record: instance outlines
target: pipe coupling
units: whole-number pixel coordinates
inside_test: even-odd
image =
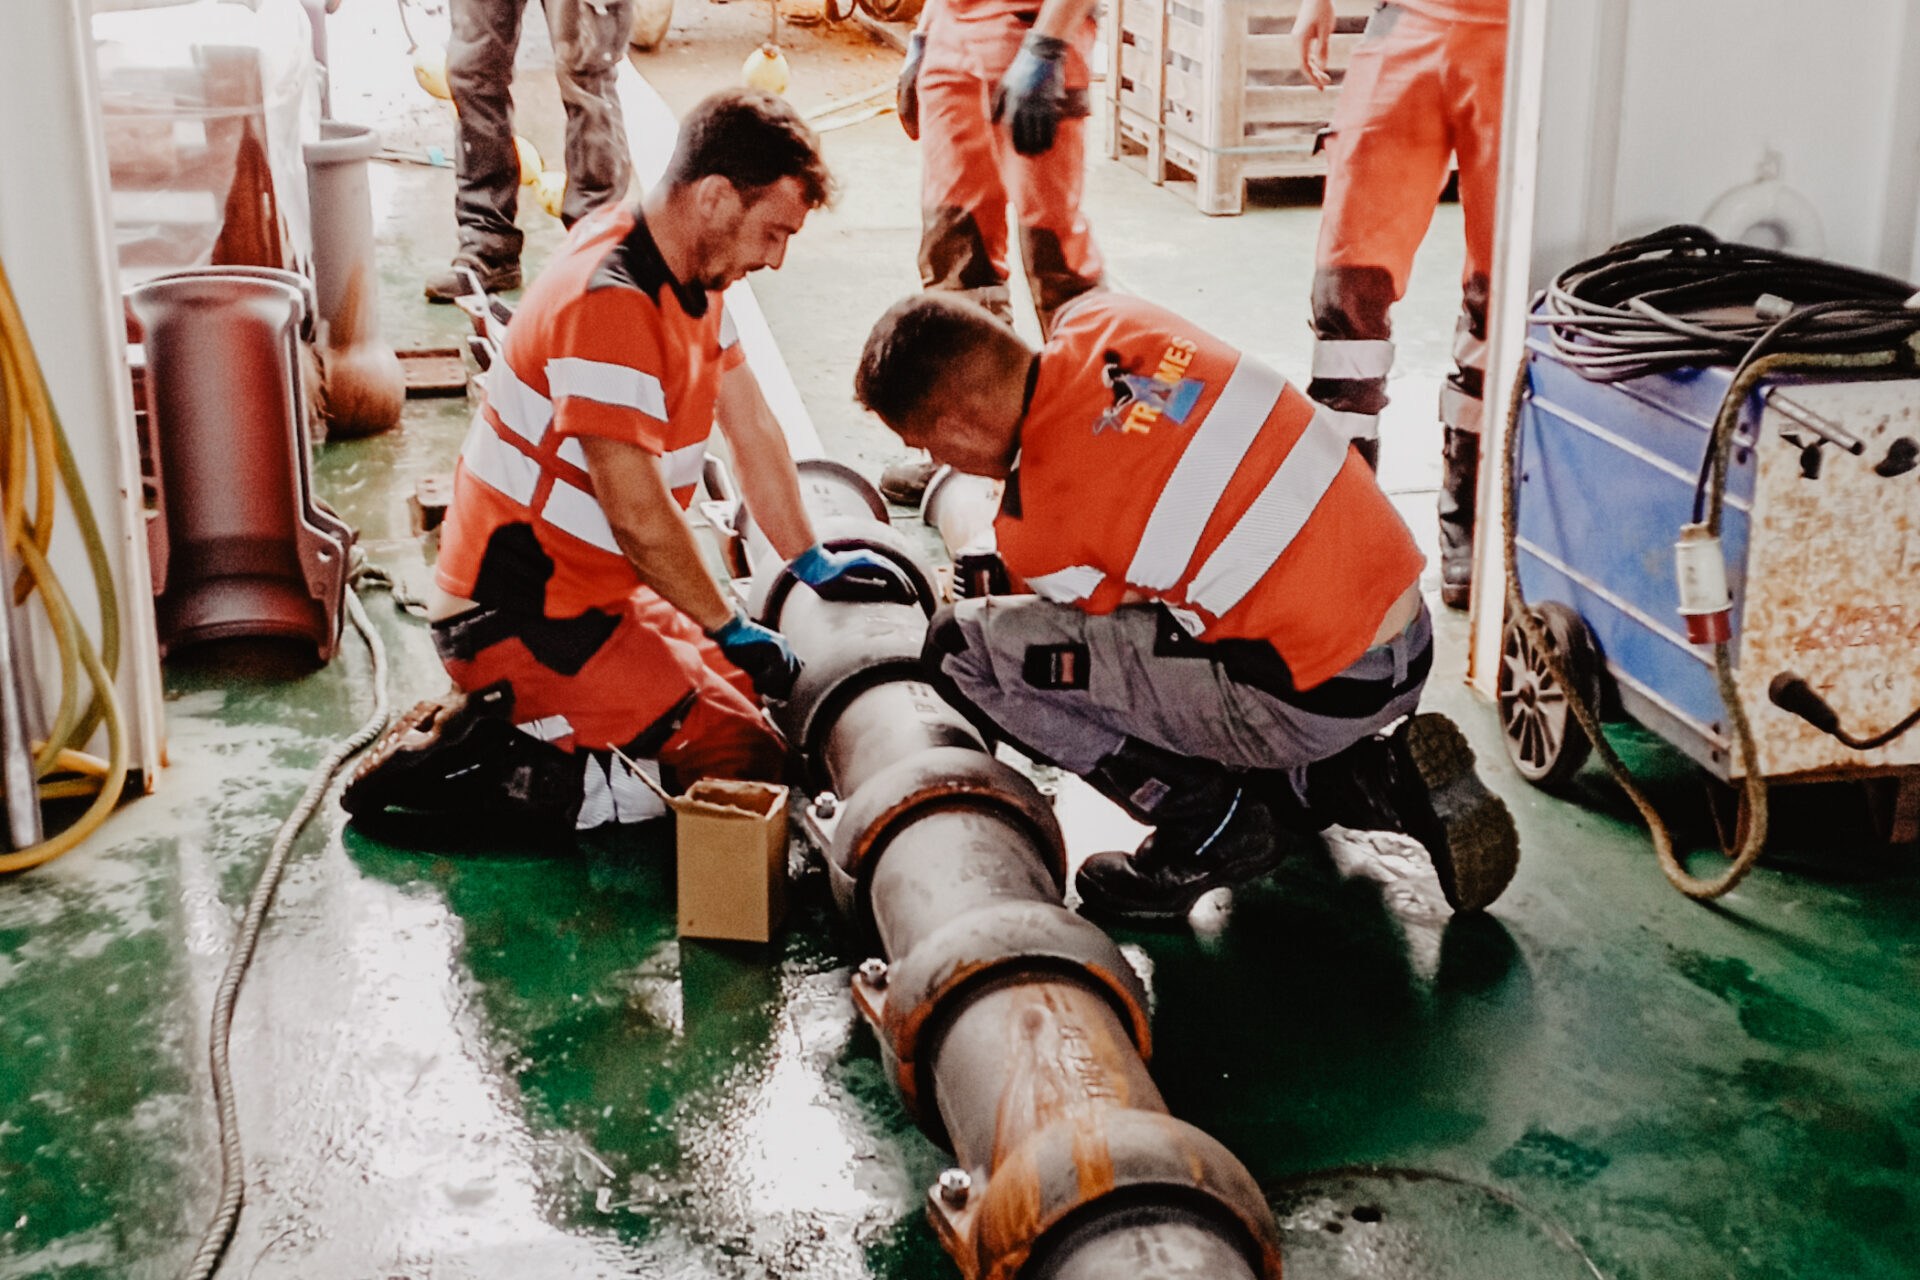
[[[804,651],[802,671],[784,704],[774,704],[774,719],[807,763],[817,788],[828,785],[823,763],[827,739],[840,714],[861,693],[884,683],[925,680],[927,674],[920,658],[926,621],[919,611],[908,606],[881,604],[845,604],[835,606],[835,644],[825,652]]]
[[[1249,1172],[1222,1144],[1200,1130],[1163,1112],[1105,1108],[1071,1115],[1034,1132],[998,1164],[984,1188],[975,1179],[969,1196],[959,1205],[930,1194],[928,1212],[944,1246],[970,1280],[1014,1280],[1036,1255],[1042,1255],[1067,1232],[1108,1211],[1133,1213],[1154,1204],[1195,1211],[1231,1236],[1256,1274],[1266,1280],[1281,1280],[1279,1236],[1269,1205]]]
[[[1038,981],[1077,981],[1107,999],[1143,1061],[1151,1057],[1151,1028],[1146,988],[1116,944],[1102,930],[1054,902],[1008,901],[969,912],[943,925],[889,965],[884,985],[871,984],[858,975],[854,982],[854,1002],[877,1030],[908,1112],[935,1141],[946,1145],[931,1070],[941,1036],[980,988],[994,979],[1029,973]]]
[[[873,869],[889,842],[925,808],[963,803],[1006,817],[1027,832],[1037,844],[1053,882],[1063,894],[1066,881],[1065,840],[1051,805],[1024,775],[984,752],[965,747],[940,747],[921,751],[872,775],[841,805],[832,847],[827,853],[830,882],[841,913],[861,928],[874,933],[869,890]]]

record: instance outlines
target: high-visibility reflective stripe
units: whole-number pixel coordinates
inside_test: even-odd
[[[581,398],[637,410],[663,422],[667,419],[664,391],[658,378],[629,366],[575,357],[549,359],[546,369],[552,399]]]
[[[1343,340],[1321,339],[1315,342],[1312,360],[1312,377],[1345,380],[1374,379],[1387,377],[1391,369],[1394,357],[1394,343],[1386,340]]]
[[[1483,337],[1475,337],[1464,325],[1457,329],[1452,351],[1456,361],[1462,367],[1484,370],[1486,366],[1487,340]]]
[[[542,741],[551,742],[573,734],[574,728],[564,715],[555,715],[519,723],[514,727]]]
[[[731,312],[726,310],[723,305],[719,329],[719,344],[722,351],[732,348],[739,342],[738,332],[732,318]]]
[[[1339,431],[1352,440],[1377,440],[1379,433],[1379,415],[1335,410],[1318,405],[1315,415],[1324,417]]]
[[[541,473],[539,464],[500,436],[485,415],[476,415],[462,450],[461,459],[468,474],[523,506],[531,504]]]
[[[658,460],[659,469],[668,489],[673,490],[698,484],[701,480],[706,449],[705,440],[664,454]]]
[[[620,549],[604,513],[594,498],[584,491],[562,480],[555,479],[541,513],[543,518],[557,528],[610,553],[620,554]]]
[[[587,459],[579,438],[570,436],[563,440],[557,451],[558,458],[575,466],[583,471],[587,470]]]
[[[1185,573],[1207,522],[1252,443],[1276,405],[1287,382],[1281,375],[1251,358],[1242,355],[1212,408],[1194,431],[1173,472],[1158,497],[1125,576],[1130,583],[1146,589],[1167,589]]]
[[[505,427],[533,445],[538,445],[544,437],[552,416],[551,402],[519,380],[505,360],[496,360],[486,374],[486,400]]]
[[[1350,439],[1321,413],[1317,414],[1262,491],[1196,574],[1186,593],[1188,600],[1218,618],[1238,604],[1294,540],[1328,490],[1349,456]]]
[[[1026,579],[1028,586],[1041,597],[1060,603],[1073,603],[1090,595],[1104,581],[1105,575],[1099,568],[1081,565]]]
[[[1439,400],[1439,416],[1443,424],[1464,432],[1479,433],[1482,427],[1484,402],[1481,398],[1470,396],[1450,384],[1442,384]]]

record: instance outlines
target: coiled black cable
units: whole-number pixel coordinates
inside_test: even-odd
[[[1594,381],[1613,381],[1680,368],[1717,364],[1742,366],[1775,349],[1809,353],[1885,350],[1920,333],[1920,310],[1911,304],[1916,287],[1889,276],[1738,243],[1727,243],[1696,226],[1676,225],[1619,244],[1560,273],[1545,290],[1532,320],[1545,328],[1554,357]]]
[[[1701,227],[1679,224],[1616,245],[1561,272],[1542,293],[1530,320],[1546,329],[1554,357],[1593,381],[1614,381],[1703,365],[1732,365],[1734,385],[1755,360],[1772,353],[1835,354],[1903,350],[1911,363],[1920,329],[1920,297],[1912,284],[1873,272],[1719,239]],[[1703,520],[1714,448],[1709,443],[1696,480],[1692,519]]]

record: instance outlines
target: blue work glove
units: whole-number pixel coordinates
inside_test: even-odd
[[[868,550],[833,551],[815,543],[787,566],[795,578],[809,586],[824,600],[839,603],[913,602],[915,594],[913,587],[896,564]]]
[[[992,119],[995,124],[1008,119],[1015,149],[1020,155],[1035,156],[1047,152],[1053,145],[1060,120],[1068,112],[1068,94],[1064,84],[1064,61],[1070,45],[1064,40],[1029,32],[992,98]]]
[[[707,634],[733,663],[747,673],[756,691],[764,698],[785,699],[792,690],[802,665],[785,638],[777,632],[752,621],[742,612],[737,612],[726,624]]]
[[[915,31],[909,36],[905,59],[898,81],[896,93],[896,107],[899,120],[909,138],[917,141],[919,137],[919,125],[917,79],[924,57],[926,38],[923,32]]]

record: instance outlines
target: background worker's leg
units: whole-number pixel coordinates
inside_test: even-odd
[[[918,80],[923,234],[918,260],[923,287],[962,293],[1011,322],[1007,275],[1007,194],[997,162],[989,106],[992,87],[979,50],[966,40],[985,24],[954,22],[943,13],[936,15],[929,30],[925,60]]]
[[[1390,307],[1404,292],[1411,264],[1445,183],[1451,146],[1441,92],[1446,27],[1392,4],[1375,11],[1364,40],[1353,52],[1328,140],[1328,172],[1312,292],[1312,314],[1316,343],[1308,394],[1333,414],[1371,460],[1377,457],[1378,416],[1387,403],[1386,381],[1392,362]]]
[[[520,167],[513,140],[511,86],[525,0],[451,0],[451,37],[447,52],[447,82],[457,113],[455,132],[456,210],[460,255],[491,267],[518,263],[524,237],[515,224]]]
[[[1006,186],[1018,216],[1022,254],[1032,298],[1044,334],[1051,331],[1053,314],[1066,302],[1101,284],[1104,263],[1080,207],[1084,187],[1086,118],[1083,112],[1060,120],[1054,144],[1045,154],[1027,158],[1016,153],[1004,124],[994,134]],[[1084,104],[1089,84],[1088,59],[1096,30],[1089,23],[1075,41],[1065,64],[1065,85],[1074,102]]]
[[[1445,92],[1459,172],[1459,192],[1465,224],[1466,254],[1462,283],[1462,308],[1453,345],[1456,368],[1441,390],[1439,412],[1444,428],[1444,466],[1439,500],[1442,600],[1451,607],[1466,608],[1470,602],[1477,483],[1484,404],[1489,285],[1492,258],[1504,83],[1505,27],[1491,24],[1459,24],[1449,36]]]
[[[632,164],[615,86],[617,67],[627,48],[634,0],[543,0],[554,50],[556,74],[566,115],[565,170],[568,178],[560,218],[567,228],[600,205],[625,198]]]

